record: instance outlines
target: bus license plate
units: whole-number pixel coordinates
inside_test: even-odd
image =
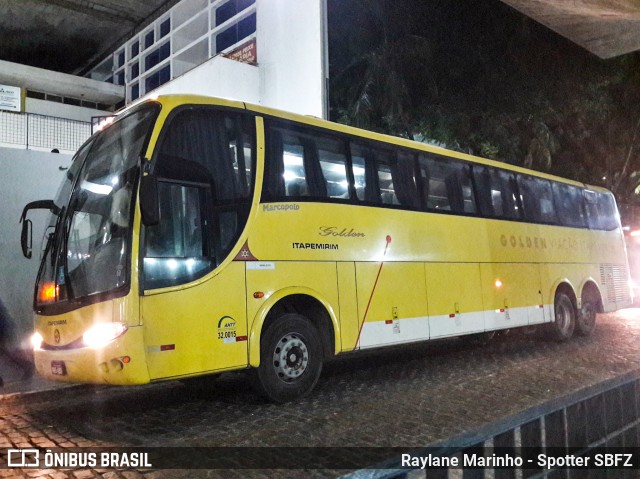
[[[67,373],[66,366],[64,362],[65,361],[53,361],[51,362],[51,366],[52,374],[54,375],[65,376]]]

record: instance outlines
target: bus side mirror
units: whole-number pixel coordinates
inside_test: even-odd
[[[22,252],[25,258],[30,259],[32,256],[32,221],[28,219],[24,219],[22,222],[21,237],[21,244]]]
[[[140,193],[140,208],[142,217],[142,221],[145,226],[152,226],[157,225],[160,221],[160,216],[158,190],[158,182],[156,177],[148,174],[141,178]]]
[[[32,221],[27,218],[28,211],[32,209],[49,209],[53,214],[58,215],[60,214],[60,209],[55,205],[53,200],[39,200],[28,203],[24,208],[19,221],[22,223],[21,236],[21,246],[23,254],[29,260],[32,256]]]

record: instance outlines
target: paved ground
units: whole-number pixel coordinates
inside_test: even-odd
[[[6,395],[0,399],[0,449],[11,447],[136,446],[424,446],[584,387],[640,368],[640,309],[599,316],[598,330],[589,338],[576,338],[565,344],[550,343],[535,335],[514,334],[482,346],[472,345],[458,339],[359,354],[328,364],[314,393],[300,402],[283,406],[265,403],[253,394],[243,374],[223,375],[211,388],[193,388],[174,382],[132,388],[80,387],[58,389],[47,393]],[[0,470],[0,477],[67,478],[102,478],[241,477],[331,477],[340,474],[335,471],[248,471],[86,470],[12,470]]]

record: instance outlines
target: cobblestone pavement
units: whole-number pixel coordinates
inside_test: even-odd
[[[0,399],[0,449],[12,447],[155,446],[381,446],[421,447],[542,403],[547,400],[640,368],[640,308],[599,316],[597,330],[591,338],[576,337],[567,343],[546,342],[539,334],[511,334],[482,346],[455,339],[355,354],[326,365],[316,390],[308,397],[294,404],[276,405],[266,403],[254,395],[243,373],[223,375],[208,388],[188,386],[176,381],[140,387],[118,388],[82,386],[41,394]],[[338,475],[341,471],[281,471],[73,470],[8,470],[0,470],[0,477],[89,479],[200,477],[328,477]]]

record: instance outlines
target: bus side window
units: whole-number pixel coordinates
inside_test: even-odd
[[[283,173],[285,193],[287,197],[302,197],[309,196],[309,191],[304,163],[304,146],[294,137],[283,135],[282,151],[283,153],[282,159],[284,166],[284,173]]]
[[[247,149],[252,150],[250,135],[250,119],[233,114],[225,114],[209,109],[183,110],[171,120],[161,146],[161,154],[165,157],[181,158],[199,163],[208,171],[211,177],[215,202],[227,202],[247,199],[249,194],[247,184],[253,181],[246,178],[247,166],[251,172],[252,155],[245,157]],[[239,163],[244,163],[244,169],[240,172]],[[243,148],[238,149],[236,145],[243,143]],[[175,171],[180,170],[178,164]],[[246,140],[250,141],[248,146]]]
[[[479,203],[478,207],[481,214],[485,216],[510,219],[520,219],[520,210],[518,205],[517,194],[514,175],[505,171],[483,166],[473,166],[473,175]]]
[[[480,166],[473,166],[473,175],[478,201],[478,209],[482,215],[491,217],[496,216],[496,212],[494,209],[494,203],[493,199],[494,195],[494,190],[492,189],[491,172],[488,167]],[[501,195],[501,193],[496,190],[496,196]]]
[[[525,217],[528,221],[546,223],[557,223],[557,219],[553,202],[553,197],[550,182],[542,179],[520,175],[518,175],[518,186],[523,207]]]
[[[426,198],[426,206],[428,210],[451,211],[459,213],[476,213],[476,206],[469,166],[456,161],[443,161],[420,155],[419,164],[420,180],[422,184],[423,194]]]
[[[230,251],[238,237],[249,211],[253,168],[254,121],[251,116],[222,112],[206,107],[179,111],[167,124],[154,160],[153,173],[157,178],[160,206],[160,224],[144,228],[145,256],[143,274],[146,288],[164,287],[192,281],[205,274],[222,261]]]
[[[397,162],[392,163],[391,168],[392,180],[395,187],[394,191],[400,204],[407,207],[416,209],[420,207],[420,203],[415,175],[415,154],[405,151],[399,151]]]
[[[418,175],[417,180],[418,186],[418,190],[420,193],[420,205],[423,210],[427,209],[429,193],[430,193],[429,187],[430,185],[430,174],[428,166],[428,161],[427,157],[423,154],[419,154],[418,159]]]
[[[451,206],[447,192],[446,181],[447,172],[446,171],[446,164],[435,160],[429,157],[420,154],[419,161],[419,168],[421,172],[421,179],[424,183],[423,188],[425,199],[425,205],[427,210],[451,211]]]
[[[160,181],[158,185],[160,202],[160,211],[161,221],[158,225],[147,227],[146,256],[152,258],[201,258],[209,255],[206,247],[205,231],[202,227],[203,222],[201,214],[205,197],[205,190],[201,188]]]
[[[451,206],[451,211],[459,213],[464,212],[464,199],[462,179],[462,170],[461,166],[453,163],[444,163],[445,169],[446,170],[445,185],[448,199]]]
[[[263,192],[263,201],[284,197],[286,191],[285,187],[284,168],[283,157],[284,157],[282,133],[274,128],[267,128],[268,148],[268,155],[266,155]]]
[[[555,204],[560,224],[567,226],[578,227],[587,227],[585,214],[583,206],[583,199],[582,190],[575,186],[553,182],[552,186]]]
[[[494,209],[497,202],[500,204],[500,213],[496,216],[512,219],[520,219],[522,216],[522,211],[518,201],[518,191],[514,174],[499,170],[494,170],[492,185],[492,196],[494,200]]]
[[[379,184],[379,178],[373,154],[370,148],[364,145],[353,142],[351,142],[350,147],[353,174],[355,183],[356,196],[359,201],[376,204],[381,204]]]
[[[248,197],[252,185],[253,177],[253,166],[252,161],[253,141],[250,134],[252,118],[244,116],[239,119],[226,118],[228,126],[232,134],[229,143],[229,147],[234,171],[234,175],[238,181],[238,186],[242,197]]]
[[[365,201],[366,178],[365,171],[365,153],[359,150],[358,146],[351,145],[351,159],[355,190],[357,199],[361,201]]]
[[[345,150],[345,142],[325,137],[317,137],[316,140],[320,165],[326,184],[327,196],[330,198],[341,198],[348,199],[350,195],[349,183],[347,175],[346,157]]]
[[[603,219],[603,229],[610,231],[616,229],[619,223],[617,209],[613,195],[608,192],[603,192],[598,195],[598,203],[600,214]]]
[[[617,229],[618,224],[618,213],[612,193],[598,192],[589,190],[585,190],[584,195],[589,227],[590,229],[609,230]]]
[[[471,167],[468,165],[460,165],[458,175],[462,192],[463,208],[463,213],[476,213],[477,211],[476,201],[475,199],[473,182],[471,176]]]
[[[588,227],[591,229],[601,229],[597,205],[597,193],[593,191],[589,190],[584,190],[583,194],[585,202],[585,208],[587,217]]]
[[[210,252],[209,231],[204,208],[210,195],[210,189],[205,186],[190,186],[159,180],[158,187],[160,202],[160,224],[145,228],[145,243],[144,274],[145,288],[150,289],[185,283],[203,275],[212,268],[212,256]]]
[[[401,204],[396,196],[392,173],[392,164],[397,162],[394,156],[394,153],[390,151],[375,149],[373,153],[375,160],[378,178],[378,182],[380,190],[380,197],[382,204],[395,205]]]
[[[348,197],[348,182],[346,176],[346,156],[341,142],[325,137],[302,131],[274,127],[270,129],[270,151],[265,174],[265,191],[267,195],[267,200],[277,199],[283,196],[291,198],[300,198],[304,197],[322,199],[329,197]]]

